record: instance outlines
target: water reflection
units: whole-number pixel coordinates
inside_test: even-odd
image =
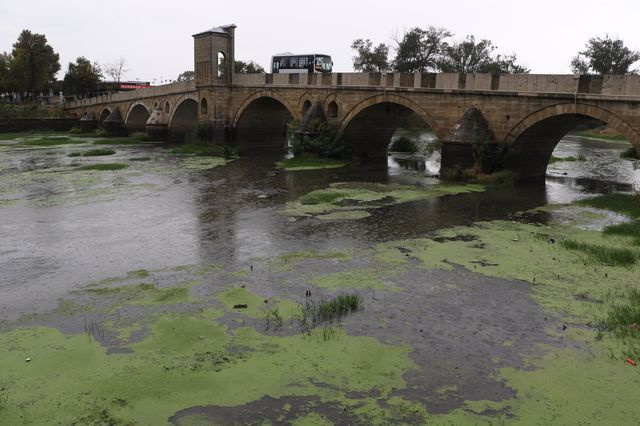
[[[4,275],[0,279],[0,318],[15,317],[21,313],[55,306],[55,299],[69,290],[93,281],[123,275],[132,270],[169,268],[183,264],[223,263],[233,266],[245,266],[257,257],[276,255],[283,252],[364,247],[383,241],[424,236],[438,229],[485,220],[509,218],[518,212],[550,203],[566,203],[591,194],[640,189],[639,161],[621,160],[618,153],[628,146],[567,138],[559,144],[554,155],[560,157],[583,155],[588,161],[555,163],[549,166],[546,182],[481,193],[474,193],[413,202],[372,210],[370,218],[330,222],[310,217],[293,221],[279,212],[285,204],[315,189],[325,188],[333,182],[378,182],[427,186],[438,183],[439,151],[425,152],[424,147],[433,143],[433,135],[427,133],[422,137],[421,156],[392,156],[385,160],[350,165],[344,168],[290,173],[277,170],[274,166],[283,153],[268,151],[253,153],[222,167],[204,171],[190,171],[180,167],[181,159],[159,148],[119,148],[118,162],[133,157],[153,155],[154,161],[146,165],[137,163],[126,172],[100,174],[99,191],[123,190],[108,198],[89,198],[83,202],[67,203],[47,207],[29,202],[22,205],[2,207],[2,241],[0,263]],[[3,162],[12,165],[12,169],[4,169],[0,177],[43,167],[55,167],[69,163],[64,148],[49,156],[44,150],[0,151]],[[43,187],[57,196],[65,173],[52,173],[49,181],[37,182],[25,188],[24,197],[41,197]],[[130,190],[134,185],[143,185],[142,189]]]

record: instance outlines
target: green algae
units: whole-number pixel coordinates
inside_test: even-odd
[[[173,304],[193,303],[194,301],[190,296],[190,289],[201,284],[201,280],[194,280],[167,287],[159,287],[152,283],[142,283],[134,285],[104,286],[93,286],[76,292],[82,294],[89,294],[101,296],[109,296],[113,298],[112,305],[115,309],[122,303],[145,306]],[[135,279],[141,277],[131,276]]]
[[[331,169],[344,167],[348,163],[342,160],[325,159],[310,157],[297,157],[295,158],[289,158],[276,163],[276,167],[289,171],[319,170],[324,169]]]
[[[399,288],[383,281],[381,277],[380,271],[370,268],[355,269],[327,274],[319,275],[312,278],[311,284],[334,291],[334,292],[343,289],[377,289],[391,291],[399,291]]]
[[[378,183],[353,182],[349,183],[333,183],[327,188],[313,191],[301,197],[296,201],[287,203],[283,210],[283,214],[294,217],[307,217],[316,216],[327,220],[342,219],[355,219],[367,217],[364,212],[373,209],[396,204],[470,192],[484,191],[484,187],[480,185],[436,185],[425,187],[391,184],[387,185]]]
[[[79,167],[80,170],[95,171],[115,171],[125,169],[129,167],[127,164],[117,163],[100,163],[96,164],[92,164]]]
[[[258,400],[266,395],[276,398],[291,396],[317,396],[326,401],[348,401],[348,392],[369,392],[374,390],[384,398],[388,398],[391,392],[407,386],[401,376],[415,366],[408,356],[408,348],[382,344],[369,337],[354,337],[342,333],[327,342],[318,335],[277,337],[261,335],[251,328],[241,328],[230,334],[224,326],[199,318],[166,316],[153,323],[150,336],[129,346],[134,352],[110,355],[97,342],[82,335],[66,336],[53,329],[43,328],[19,329],[0,335],[0,357],[3,361],[0,382],[9,384],[9,393],[2,417],[10,424],[47,422],[68,424],[96,417],[113,419],[118,422],[144,422],[150,424],[165,424],[173,413],[189,407],[207,405],[238,406]],[[230,347],[245,348],[239,352]],[[31,362],[25,363],[25,357],[31,357]]]
[[[256,319],[261,319],[265,318],[265,312],[272,311],[277,308],[281,318],[286,321],[294,317],[299,312],[299,305],[289,300],[285,300],[278,298],[266,298],[255,294],[243,287],[239,286],[235,286],[227,289],[218,295],[217,297],[228,310],[237,312]],[[246,308],[233,308],[238,305],[242,306],[246,305]]]
[[[218,157],[206,157],[197,156],[191,157],[183,158],[180,163],[180,167],[184,169],[193,171],[198,170],[207,170],[215,168],[227,164],[228,160],[224,158]]]
[[[267,262],[271,268],[277,271],[291,271],[305,261],[320,261],[318,260],[330,261],[331,263],[344,262],[354,259],[354,253],[349,253],[345,251],[307,251],[305,252],[290,252],[271,259]]]

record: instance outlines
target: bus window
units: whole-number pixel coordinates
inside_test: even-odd
[[[280,62],[275,60],[273,62],[272,68],[272,72],[277,74],[280,66]]]

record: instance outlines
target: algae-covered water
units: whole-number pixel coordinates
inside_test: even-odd
[[[636,347],[595,326],[628,288],[638,288],[639,265],[614,266],[562,243],[569,240],[592,246],[626,249],[640,257],[637,243],[624,236],[605,236],[602,227],[628,220],[624,215],[571,204],[590,195],[640,189],[638,162],[617,158],[624,145],[573,139],[562,141],[553,156],[583,156],[585,161],[552,163],[545,184],[496,189],[475,185],[445,185],[434,176],[435,154],[316,170],[285,171],[278,166],[282,153],[261,152],[236,159],[181,156],[158,144],[111,145],[114,154],[95,157],[82,154],[94,149],[95,138],[71,137],[46,146],[26,143],[43,135],[19,136],[0,141],[0,268],[0,424],[615,424],[636,424],[640,414],[637,398],[640,371],[625,359],[640,356]],[[305,328],[301,321],[304,307],[356,293],[361,305],[341,318]],[[428,144],[432,136],[423,133],[421,141]]]

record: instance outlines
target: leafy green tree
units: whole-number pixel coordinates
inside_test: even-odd
[[[623,41],[619,39],[612,39],[606,34],[604,38],[596,37],[589,39],[586,45],[586,50],[580,52],[571,60],[571,68],[574,73],[585,74],[595,73],[596,74],[636,74],[639,69],[631,69],[632,65],[640,60],[640,51],[632,50],[625,46]]]
[[[424,30],[417,27],[405,32],[402,38],[396,38],[396,56],[393,62],[393,67],[395,71],[402,72],[425,72],[437,70],[439,62],[443,53],[447,47],[446,39],[452,35],[450,32],[443,28],[438,28],[431,26]]]
[[[502,55],[498,54],[493,61],[482,68],[480,72],[486,73],[499,74],[527,74],[531,71],[524,66],[517,63],[517,58],[515,54],[507,55]]]
[[[476,42],[474,35],[468,35],[465,40],[445,47],[443,56],[439,64],[440,70],[444,72],[473,73],[486,72],[494,61],[491,56],[495,48],[490,40],[483,39]]]
[[[47,42],[46,37],[42,34],[33,33],[28,30],[23,30],[19,36],[17,42],[13,44],[12,59],[10,69],[10,78],[15,85],[15,90],[20,91],[29,91],[32,96],[38,91],[43,91],[51,84],[55,81],[55,75],[60,69],[59,56]]]
[[[234,73],[252,74],[261,73],[265,73],[264,68],[257,63],[253,61],[247,61],[247,62],[240,60],[236,60],[234,64]]]
[[[64,89],[65,93],[86,97],[91,91],[97,91],[102,75],[100,67],[98,63],[92,63],[84,57],[78,57],[75,63],[69,63],[67,72],[64,78]]]
[[[195,72],[190,70],[188,70],[178,75],[178,76],[176,80],[178,82],[194,80],[195,76]]]
[[[5,52],[0,55],[0,94],[5,93],[11,91],[10,74],[10,69],[11,59],[10,55]]]
[[[390,66],[388,58],[389,51],[389,47],[383,43],[373,47],[372,43],[369,38],[368,40],[358,39],[352,43],[351,48],[356,51],[357,55],[353,57],[353,68],[355,71],[368,72],[383,72],[389,70]]]

